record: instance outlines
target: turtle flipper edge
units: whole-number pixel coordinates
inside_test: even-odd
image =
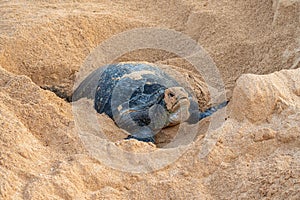
[[[200,112],[199,115],[199,121],[202,120],[202,119],[212,115],[214,113],[224,107],[229,103],[229,101],[225,101],[220,104],[216,106],[209,108],[203,112]]]

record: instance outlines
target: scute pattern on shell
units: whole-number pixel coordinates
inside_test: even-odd
[[[96,91],[95,100],[95,109],[100,113],[105,113],[113,119],[126,110],[131,109],[140,110],[140,115],[132,114],[132,118],[136,120],[137,124],[141,126],[145,125],[149,125],[149,117],[147,117],[147,109],[154,104],[160,104],[164,106],[162,101],[158,101],[160,94],[163,98],[163,92],[168,87],[178,86],[177,82],[157,67],[142,63],[121,63],[107,66],[107,67],[103,72],[100,77]],[[121,106],[122,109],[115,109]],[[112,103],[112,97],[114,98]]]

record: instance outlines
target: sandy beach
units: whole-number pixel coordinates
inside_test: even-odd
[[[32,1],[0,1],[0,199],[197,199],[300,199],[300,0],[226,0],[222,1],[194,0],[147,1],[131,0],[127,2],[102,0]],[[187,124],[163,129],[157,136],[155,144],[123,139],[126,135],[110,118],[93,110],[93,101],[85,99],[72,103],[73,89],[92,71],[109,62],[148,62],[159,66],[193,91],[201,111],[211,107],[219,98],[216,87],[221,87],[226,99],[230,101],[228,106],[220,112],[192,126]],[[190,42],[201,47],[201,58],[208,60],[200,62],[200,71],[194,64],[198,62]],[[101,49],[104,56],[97,56]],[[193,137],[186,133],[194,132]],[[169,145],[176,136],[175,142]]]

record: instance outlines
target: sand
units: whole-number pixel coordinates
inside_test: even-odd
[[[300,1],[296,0],[195,1],[191,0],[157,1],[90,1],[86,0],[70,1],[1,1],[0,7],[0,199],[299,199],[300,183],[300,63]],[[165,129],[158,135],[156,144],[144,143],[133,140],[122,140],[127,135],[105,115],[99,115],[92,110],[90,100],[84,99],[71,104],[73,87],[88,58],[100,44],[125,31],[146,27],[175,30],[198,42],[213,60],[224,83],[224,90],[230,102],[227,108],[193,126],[186,124]],[[139,61],[156,63],[193,89],[201,111],[214,104],[213,99],[218,98],[211,93],[214,89],[205,83],[207,77],[197,73],[190,61],[192,55],[182,57],[162,49],[149,48],[125,53],[113,61]],[[91,66],[84,74],[99,66]],[[78,114],[87,121],[78,121]],[[100,128],[104,135],[99,135]]]

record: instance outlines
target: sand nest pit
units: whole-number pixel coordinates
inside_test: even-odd
[[[300,107],[299,34],[299,24],[300,2],[295,0],[265,1],[257,0],[235,1],[151,1],[143,2],[136,0],[124,3],[120,1],[104,1],[100,3],[85,0],[81,1],[36,1],[32,3],[25,1],[6,1],[1,3],[0,17],[0,199],[201,199],[299,199],[300,153]],[[149,27],[166,27],[185,33],[201,44],[213,58],[221,73],[226,87],[232,94],[231,102],[227,108],[228,119],[219,129],[206,131],[191,142],[188,149],[170,164],[160,168],[149,168],[147,173],[135,173],[114,168],[98,159],[88,150],[79,136],[71,104],[58,97],[68,98],[71,94],[75,76],[87,55],[104,40],[122,31],[144,26]],[[154,63],[169,65],[182,76],[185,83],[189,83],[195,92],[200,106],[206,107],[211,98],[201,77],[194,73],[191,65],[182,58],[168,52],[150,49],[131,52],[117,59],[117,61],[148,61]],[[126,134],[115,126],[114,122],[105,115],[96,115],[106,135],[104,141],[98,139],[97,130],[86,129],[94,143],[108,149],[112,146],[134,154],[156,151],[162,147],[133,140],[123,141]],[[138,169],[139,165],[147,168],[147,164],[116,153],[111,158],[131,164]],[[163,142],[170,142],[172,134],[178,130],[163,130]],[[210,118],[200,123],[200,128],[210,123]],[[89,102],[83,100],[78,102],[88,107]],[[163,156],[170,158],[166,149]],[[263,74],[267,75],[256,75],[248,73]],[[290,68],[294,70],[281,70]]]
[[[66,124],[59,124],[52,119],[59,118],[62,123],[64,116],[71,114],[68,104],[49,92],[40,89],[25,76],[18,77],[2,70],[0,76],[5,77],[1,84],[1,116],[2,124],[1,129],[2,157],[9,161],[4,163],[0,166],[4,171],[9,171],[10,176],[3,174],[2,181],[6,188],[3,198],[13,195],[13,191],[21,191],[24,184],[29,184],[30,188],[26,189],[26,194],[38,198],[55,194],[63,196],[64,187],[68,188],[67,194],[74,197],[98,187],[99,195],[106,195],[102,187],[112,187],[116,195],[132,197],[131,191],[141,190],[134,184],[139,183],[143,187],[152,187],[157,190],[168,190],[169,186],[177,188],[173,192],[184,192],[180,195],[188,196],[195,188],[187,181],[193,179],[201,190],[201,195],[226,197],[232,194],[239,196],[241,191],[234,186],[243,178],[243,187],[248,189],[247,195],[256,198],[264,194],[268,187],[273,188],[270,197],[297,197],[297,184],[292,185],[299,173],[299,155],[298,155],[300,131],[299,117],[299,69],[295,70],[284,71],[269,75],[263,76],[246,75],[237,82],[232,101],[229,107],[230,117],[221,128],[210,133],[217,143],[202,160],[198,158],[204,154],[205,137],[199,138],[181,158],[170,166],[147,175],[133,175],[129,173],[119,172],[112,169],[86,154],[82,147],[81,139],[76,136],[76,131]],[[276,91],[285,91],[280,97],[288,102],[285,107],[279,111],[277,106],[272,108],[267,120],[262,120],[257,124],[252,124],[251,117],[261,114],[260,108],[265,106],[263,102],[276,102]],[[128,152],[141,153],[150,152],[157,149],[154,145],[131,140],[127,141],[120,140],[114,143],[108,142],[108,146],[114,145]],[[55,111],[50,120],[41,116],[36,119],[33,110],[46,109],[38,112],[47,115],[54,111],[44,104],[44,100],[56,108],[62,106],[60,111]],[[173,186],[161,184],[159,188],[151,184],[158,183],[168,176]],[[24,163],[22,169],[28,178],[24,179],[19,174],[19,168],[12,167],[20,162]],[[22,97],[11,90],[18,91],[15,80],[25,87]],[[257,109],[248,110],[240,109],[244,104],[257,105]],[[27,100],[27,94],[41,97],[36,103]],[[30,122],[22,110],[27,110],[36,122]],[[60,189],[46,190],[41,184],[53,189],[57,183],[63,183]],[[256,84],[252,85],[244,84],[243,80],[249,80],[250,78],[256,80]],[[226,184],[230,190],[222,190],[225,186],[216,189],[215,184]],[[282,194],[281,189],[286,179],[290,181],[283,187],[290,192]],[[257,94],[262,99],[261,103],[252,104]],[[38,128],[41,123],[47,123],[52,129]],[[108,174],[112,182],[103,182],[104,174]],[[64,131],[70,130],[69,135],[70,140],[66,138]],[[264,182],[270,179],[275,181],[264,186]],[[272,86],[275,80],[279,81],[282,85]],[[149,193],[138,194],[150,199]],[[264,91],[267,87],[271,91],[258,93],[253,91]],[[116,125],[114,129],[109,129],[112,134],[117,132]],[[158,197],[166,197],[163,193],[157,192]],[[20,110],[13,110],[16,106],[24,108]],[[100,116],[101,121],[105,118],[113,122],[105,116]],[[98,179],[88,180],[93,177],[103,177]],[[200,195],[199,190],[192,195]],[[120,189],[129,186],[130,190]],[[249,91],[248,96],[244,95],[245,91]],[[15,186],[9,185],[12,180]],[[86,169],[91,175],[87,176]],[[266,188],[261,190],[259,185]],[[180,191],[182,187],[185,187],[184,191]],[[169,177],[168,173],[175,174]],[[202,180],[206,181],[203,186]],[[43,132],[43,135],[36,135]],[[272,168],[265,167],[272,165]],[[121,180],[126,180],[126,184]],[[246,174],[251,173],[250,177]],[[187,189],[188,193],[184,193]]]

